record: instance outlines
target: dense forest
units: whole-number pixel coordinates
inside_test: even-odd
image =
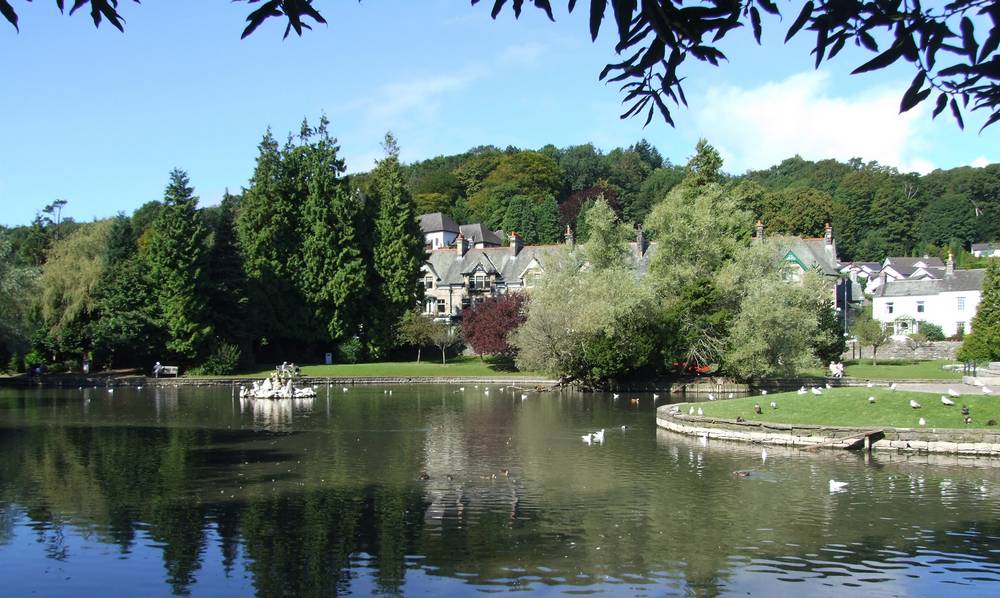
[[[334,349],[341,360],[382,359],[400,347],[399,324],[419,299],[423,243],[415,215],[442,210],[461,223],[482,222],[493,229],[517,230],[528,243],[558,243],[567,224],[584,247],[596,222],[603,238],[628,239],[634,226],[645,224],[650,238],[671,241],[683,223],[678,213],[703,211],[709,221],[730,213],[721,243],[747,243],[754,219],[762,219],[770,235],[820,236],[827,221],[833,223],[841,259],[878,261],[887,255],[957,252],[961,266],[971,242],[1000,239],[1000,165],[958,168],[919,176],[863,160],[811,162],[795,156],[771,168],[736,176],[724,174],[719,155],[703,140],[685,165],[674,165],[646,140],[604,153],[591,144],[532,150],[486,146],[404,165],[391,134],[385,140],[385,156],[372,171],[349,175],[325,118],[279,141],[267,130],[245,187],[210,206],[199,206],[194,187],[181,169],[168,173],[163,199],[147,202],[133,212],[85,224],[72,219],[72,201],[57,200],[41,209],[32,223],[0,229],[0,358],[7,369],[22,371],[27,362],[77,369],[85,357],[95,368],[148,366],[155,359],[181,363],[206,373],[223,373],[256,362],[315,359]],[[710,322],[744,308],[729,297],[689,297],[691,301],[658,309],[684,310],[686,345],[652,360],[647,354],[633,364],[666,364],[698,357],[695,339],[715,326],[717,346],[709,353],[718,360],[730,329]],[[744,288],[723,278],[727,267],[751,258],[735,245],[712,269],[679,284],[670,264],[661,264],[656,279],[677,293],[703,293],[705,279],[722,288]],[[705,257],[673,247],[675,263],[704,264]],[[706,307],[703,322],[691,325],[689,305]]]

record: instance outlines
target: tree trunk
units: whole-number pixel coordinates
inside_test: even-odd
[[[421,357],[421,348],[418,344],[418,350],[417,363],[420,363]]]
[[[876,357],[878,345],[873,345],[873,366],[877,365],[877,361]]]
[[[442,357],[442,364],[446,364],[446,348],[443,344],[441,347]]]

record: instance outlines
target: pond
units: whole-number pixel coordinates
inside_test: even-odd
[[[0,390],[0,582],[3,595],[143,596],[198,595],[462,594],[503,591],[650,596],[675,595],[931,596],[1000,594],[1000,467],[989,462],[880,454],[815,453],[742,445],[686,438],[655,428],[652,396],[555,393],[521,398],[522,390],[489,386],[418,385],[406,387],[319,387],[315,401],[243,402],[228,387]],[[604,428],[604,443],[584,444],[582,435]],[[830,479],[848,483],[840,492],[830,492]]]

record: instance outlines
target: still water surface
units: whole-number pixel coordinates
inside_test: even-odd
[[[990,463],[878,455],[868,460],[850,453],[820,454],[771,448],[763,460],[760,447],[711,441],[706,444],[656,429],[649,394],[638,405],[608,396],[567,392],[520,399],[521,390],[430,385],[392,388],[320,389],[316,401],[250,404],[233,398],[230,388],[35,390],[0,390],[0,594],[89,596],[410,594],[459,595],[517,590],[548,594],[832,596],[1000,596],[1000,467]],[[604,445],[585,446],[580,435],[605,428]],[[848,482],[846,492],[829,492],[830,479]]]

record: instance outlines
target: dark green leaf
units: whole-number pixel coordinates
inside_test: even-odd
[[[1000,111],[996,111],[990,116],[980,130],[980,133],[988,126],[1000,120]]]
[[[980,51],[978,61],[982,62],[1000,46],[1000,28],[993,27],[987,39],[984,43]]]
[[[762,31],[760,15],[756,7],[751,7],[750,12],[751,20],[753,31],[754,36],[757,43],[760,44],[761,40],[761,35]]]
[[[771,14],[780,16],[780,11],[774,3],[769,0],[758,0],[758,4]]]
[[[798,16],[789,29],[786,35],[785,40],[786,43],[801,29],[812,15],[813,7],[813,2],[810,0],[805,3]]]
[[[606,9],[607,0],[591,0],[590,23],[590,31],[593,40],[596,40]]]
[[[942,92],[939,95],[936,101],[936,105],[934,109],[932,114],[932,118],[936,118],[943,110],[946,107],[948,98],[946,93]]]
[[[10,4],[5,0],[0,0],[0,13],[14,26],[17,31],[19,31],[18,22],[18,16]]]
[[[953,97],[950,102],[951,111],[958,124],[960,128],[964,130],[964,123],[962,118],[960,109],[956,100]]]
[[[920,101],[918,98],[920,90],[926,79],[924,71],[919,71],[904,94],[901,101],[900,108],[900,113],[906,112],[916,105]]]
[[[890,48],[885,51],[866,63],[853,70],[851,74],[856,74],[881,69],[895,62],[902,55],[903,47],[901,43],[897,40]]]
[[[974,32],[974,27],[972,21],[967,17],[963,17],[961,21],[961,26],[963,46],[966,53],[969,57],[970,61],[974,63],[976,61],[978,52],[978,45],[975,39]]]

